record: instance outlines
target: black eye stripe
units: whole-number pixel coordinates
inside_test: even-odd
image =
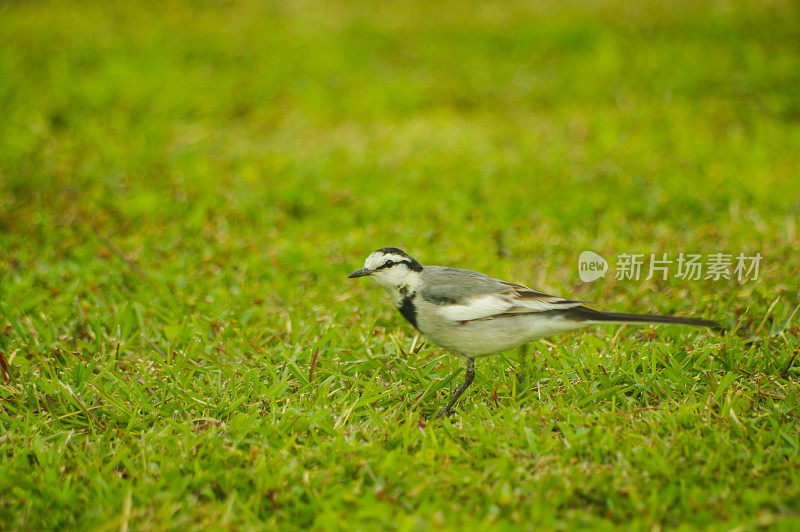
[[[377,271],[385,269],[393,266],[397,264],[404,264],[409,265],[408,261],[399,261],[387,260],[385,263],[377,267],[375,271]]]
[[[377,267],[376,270],[381,270],[392,266],[397,263],[393,262],[395,261],[387,260],[385,263]]]
[[[420,272],[418,271],[422,271],[422,266],[418,263],[412,259],[413,260],[404,260],[398,261],[388,260],[383,264],[377,267],[374,271],[379,271],[393,266],[399,264],[404,264],[410,270]]]

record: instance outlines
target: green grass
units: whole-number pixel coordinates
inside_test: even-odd
[[[794,2],[630,3],[603,1],[530,4],[350,2],[13,2],[0,5],[0,504],[0,529],[364,529],[658,528],[800,529],[800,399],[798,283],[800,191],[800,12]],[[618,311],[649,311],[716,318],[734,331],[726,336],[681,327],[607,327],[551,338],[520,356],[516,351],[478,361],[476,380],[449,421],[430,421],[463,376],[457,359],[416,337],[376,286],[345,278],[375,247],[400,246],[424,263],[462,266]],[[761,253],[765,258],[757,281],[601,280],[586,285],[578,280],[577,257],[586,248],[611,259],[619,253]]]

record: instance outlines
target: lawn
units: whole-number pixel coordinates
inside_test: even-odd
[[[0,12],[0,530],[297,529],[715,529],[800,528],[800,238],[800,8],[796,2],[433,2],[199,1],[166,2],[5,2]],[[477,377],[449,420],[432,419],[464,376],[458,359],[417,336],[375,285],[347,277],[375,248],[399,246],[423,263],[464,267],[620,312],[652,312],[717,319],[730,330],[724,335],[688,327],[599,327],[556,337],[476,362]],[[674,274],[617,279],[614,263],[622,253],[676,257],[681,253],[762,256],[757,278],[684,279]],[[585,283],[579,277],[578,256],[589,249],[609,261],[607,277]]]

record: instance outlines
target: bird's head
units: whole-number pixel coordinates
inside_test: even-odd
[[[403,251],[397,248],[382,248],[372,253],[367,257],[364,267],[350,274],[349,278],[368,276],[377,284],[391,292],[402,288],[413,289],[418,283],[420,273],[423,269],[422,265]]]

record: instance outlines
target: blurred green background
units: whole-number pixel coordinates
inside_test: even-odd
[[[798,512],[797,375],[788,359],[797,351],[798,214],[800,210],[800,9],[795,1],[589,2],[58,2],[7,2],[0,5],[0,346],[4,367],[0,381],[0,528],[252,526],[466,526],[712,526],[784,523]],[[374,248],[400,246],[423,263],[465,267],[616,310],[701,315],[741,329],[741,336],[777,334],[776,346],[755,349],[734,334],[673,375],[654,361],[687,355],[690,331],[661,328],[652,348],[640,348],[637,330],[626,328],[618,345],[613,331],[564,336],[563,381],[550,397],[516,399],[508,358],[479,363],[479,379],[461,406],[462,424],[443,433],[423,421],[449,393],[458,363],[427,344],[423,374],[405,356],[419,345],[377,288],[345,279]],[[576,258],[586,248],[611,259],[619,253],[762,253],[761,277],[755,282],[656,280],[579,282]],[[636,456],[635,438],[655,422],[690,440],[698,426],[729,436],[705,449],[731,451],[725,472],[707,483],[688,446],[632,467],[596,456]],[[655,376],[638,395],[616,391],[590,403],[576,382],[604,382],[597,365],[579,362],[586,351],[601,359],[607,351],[631,372],[620,385],[637,387],[639,353]],[[666,410],[624,426],[610,413],[621,406],[632,411],[662,405]],[[573,426],[588,448],[565,444],[544,418]],[[761,411],[758,390],[784,375]],[[671,435],[658,432],[644,446],[668,448]],[[592,437],[592,426],[615,437]],[[535,365],[533,381],[549,373]]]

